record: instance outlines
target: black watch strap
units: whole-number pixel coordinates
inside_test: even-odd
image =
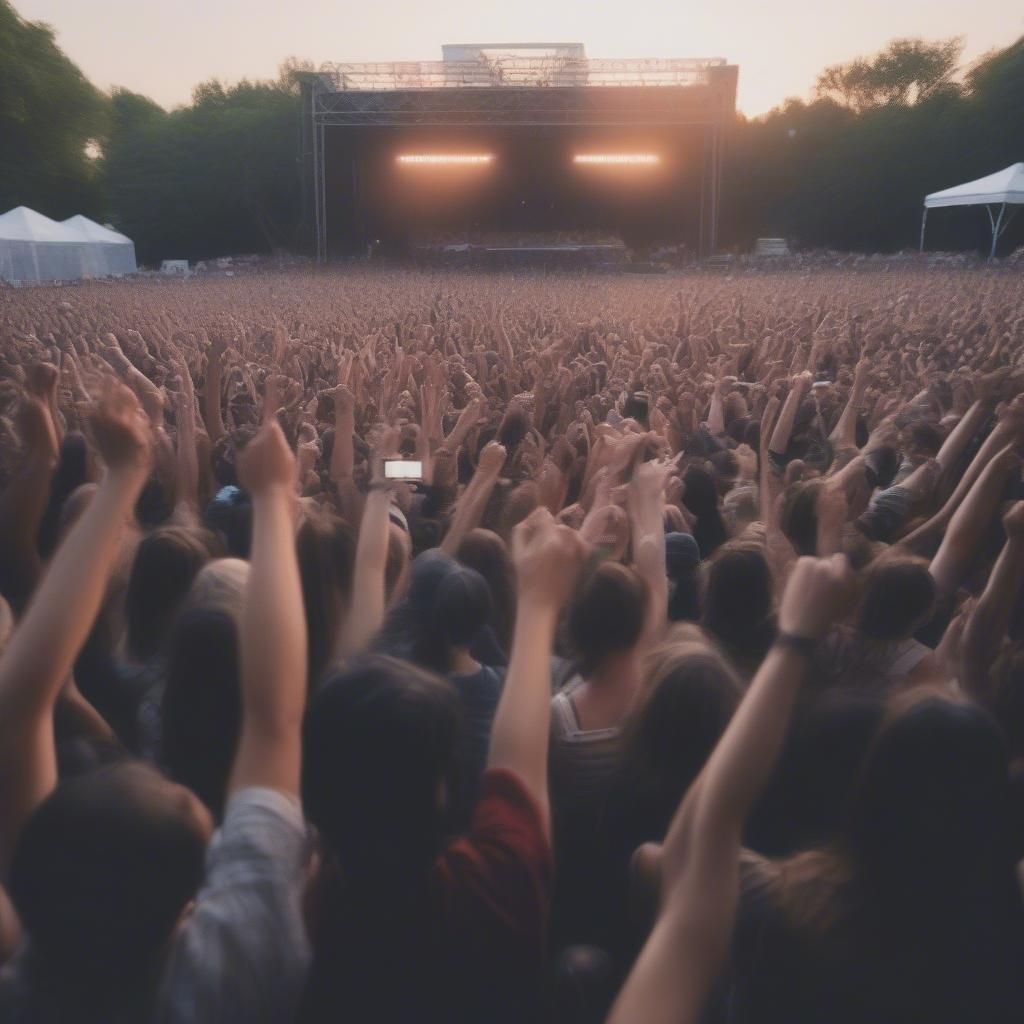
[[[796,651],[808,657],[812,656],[818,646],[818,640],[814,638],[801,636],[780,631],[776,635],[774,642],[776,646],[782,647]]]

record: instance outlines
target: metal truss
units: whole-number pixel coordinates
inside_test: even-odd
[[[304,80],[312,131],[313,195],[317,258],[327,259],[327,236],[324,133],[327,128],[534,127],[696,127],[704,130],[705,156],[701,185],[700,222],[701,254],[713,254],[717,242],[725,126],[734,114],[738,68],[721,59],[627,60],[595,60],[558,55],[543,57],[504,56],[436,62],[328,65]]]
[[[713,81],[694,86],[655,87],[511,88],[451,90],[443,89],[417,89],[369,91],[330,91],[318,83],[313,96],[313,117],[316,124],[351,127],[373,125],[395,127],[438,126],[677,126],[714,124],[724,121],[734,108],[735,68],[723,68]]]
[[[320,72],[327,88],[336,91],[378,91],[382,90],[526,87],[532,88],[606,86],[681,86],[706,84],[709,70],[728,66],[723,58],[691,59],[597,59],[560,55],[531,57],[503,54],[492,56],[482,52],[479,59],[413,62],[363,63],[330,63],[322,66]]]

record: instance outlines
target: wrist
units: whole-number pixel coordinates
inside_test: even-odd
[[[779,629],[773,641],[773,646],[778,649],[792,652],[808,658],[812,657],[817,648],[821,638],[804,632]]]
[[[521,624],[525,627],[548,630],[553,637],[560,609],[560,603],[546,594],[534,592],[528,589],[519,591],[516,621],[517,627]]]

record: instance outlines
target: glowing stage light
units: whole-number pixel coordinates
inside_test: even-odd
[[[607,154],[575,154],[573,163],[587,165],[629,165],[650,166],[660,164],[660,156],[653,153],[609,153]]]
[[[490,164],[494,159],[492,154],[432,154],[400,154],[397,158],[397,162],[404,165],[447,166],[476,166]]]

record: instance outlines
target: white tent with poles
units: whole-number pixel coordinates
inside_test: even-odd
[[[82,215],[75,215],[60,223],[74,230],[85,240],[93,245],[99,258],[98,262],[100,275],[117,276],[136,273],[137,268],[134,244],[130,238],[116,231],[101,225]]]
[[[34,283],[59,280],[75,280],[104,273],[100,265],[102,258],[94,245],[73,228],[55,221],[22,205],[0,215],[0,279],[20,283]]]
[[[975,180],[927,195],[924,200],[919,249],[923,251],[928,210],[934,208],[977,205],[984,205],[988,214],[992,231],[990,258],[994,257],[998,241],[1020,206],[1024,204],[1024,162],[1019,162],[1002,170]],[[1015,207],[1007,217],[1007,206]]]

